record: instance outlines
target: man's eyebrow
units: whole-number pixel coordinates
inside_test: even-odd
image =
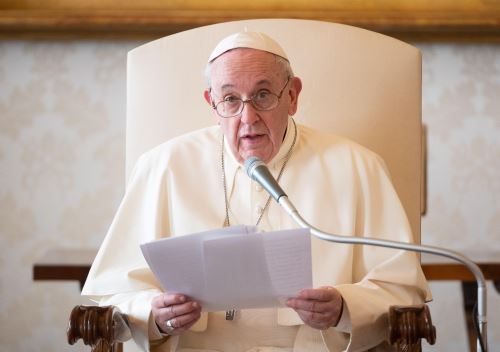
[[[229,88],[233,88],[234,86],[235,85],[229,83],[227,84],[222,85],[220,89],[222,90],[225,89]]]
[[[271,81],[267,79],[263,79],[263,80],[258,81],[256,85],[262,85],[267,84],[272,85],[272,82]]]
[[[264,79],[259,81],[254,85],[258,86],[263,85],[272,85],[272,83],[271,81],[267,79]],[[223,84],[220,89],[222,90],[227,89],[234,88],[235,85],[230,83],[225,83],[227,84]]]

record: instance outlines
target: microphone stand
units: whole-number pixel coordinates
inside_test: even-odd
[[[453,251],[433,246],[421,245],[385,240],[336,235],[324,232],[314,227],[304,220],[295,207],[284,193],[275,198],[275,194],[271,194],[284,209],[293,220],[301,227],[310,229],[312,235],[323,240],[337,243],[370,245],[395,249],[401,249],[409,251],[427,253],[447,257],[462,263],[474,274],[477,282],[477,305],[478,307],[477,316],[479,328],[479,333],[477,337],[477,351],[487,352],[487,313],[486,309],[487,301],[487,294],[484,276],[480,268],[472,261],[460,253]],[[269,192],[268,187],[263,186]]]

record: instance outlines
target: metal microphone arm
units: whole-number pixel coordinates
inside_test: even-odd
[[[314,227],[304,220],[272,175],[263,161],[256,157],[249,157],[245,162],[245,168],[249,177],[259,183],[285,210],[295,222],[304,228],[309,228],[311,232],[314,236],[327,241],[339,243],[369,245],[425,253],[442,256],[458,261],[467,267],[474,275],[478,284],[477,293],[477,301],[478,309],[477,316],[479,328],[479,333],[477,337],[477,350],[487,352],[487,295],[485,279],[481,270],[475,263],[460,253],[442,248],[432,246],[420,245],[394,241],[369,238],[364,238],[352,236],[343,236],[326,233]]]
[[[350,236],[345,236],[330,234],[322,231],[314,227],[304,220],[295,207],[291,202],[286,195],[283,195],[276,200],[285,210],[294,221],[301,227],[310,229],[312,235],[326,241],[348,244],[360,244],[377,246],[395,249],[401,249],[409,251],[427,253],[447,257],[460,262],[464,265],[474,274],[478,286],[477,291],[477,295],[479,335],[477,337],[477,351],[481,351],[484,345],[483,352],[487,352],[487,311],[486,304],[487,294],[484,276],[480,268],[472,261],[460,253],[442,248],[432,246],[412,244],[408,243]],[[481,338],[483,343],[481,347]]]

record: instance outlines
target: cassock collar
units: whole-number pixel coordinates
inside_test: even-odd
[[[272,159],[267,165],[271,171],[278,172],[277,170],[281,167],[283,160],[286,156],[289,150],[292,145],[294,138],[294,124],[292,121],[292,117],[289,117],[288,122],[287,128],[284,140],[279,151]],[[228,143],[227,138],[224,138],[224,145],[225,167],[227,182],[234,179],[236,171],[240,168],[244,169],[244,165],[238,162],[231,149]],[[299,137],[299,132],[297,127],[297,141]]]

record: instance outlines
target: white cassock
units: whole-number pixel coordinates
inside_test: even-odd
[[[146,351],[150,341],[161,337],[151,317],[151,300],[162,291],[146,263],[138,246],[142,243],[168,236],[177,236],[222,227],[226,215],[221,160],[222,134],[218,125],[172,139],[148,152],[139,159],[130,178],[125,195],[113,222],[93,264],[82,293],[102,305],[114,304],[129,316],[134,341]],[[364,351],[376,346],[383,351],[387,332],[387,313],[390,305],[418,304],[431,297],[417,257],[414,253],[378,247],[337,244],[312,238],[313,287],[335,286],[344,297],[344,310],[339,326],[322,331],[305,326],[296,313],[288,308],[237,311],[235,321],[225,321],[223,312],[205,313],[190,331],[179,337],[172,337],[154,349],[164,351],[344,351]],[[297,125],[297,138],[292,154],[280,180],[281,185],[304,218],[309,222],[324,231],[342,235],[352,235],[406,242],[414,241],[402,206],[391,183],[383,162],[376,154],[346,139]],[[225,144],[225,175],[230,208],[229,212],[231,224],[255,225],[269,195],[246,174]],[[265,232],[298,227],[273,200],[264,212],[259,228]],[[295,126],[290,118],[285,139],[279,152],[267,165],[276,177],[293,140]]]

